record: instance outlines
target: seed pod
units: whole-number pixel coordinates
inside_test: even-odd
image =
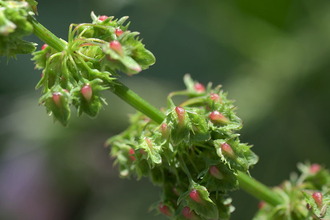
[[[161,202],[158,207],[159,207],[160,212],[167,216],[172,217],[172,214],[169,208],[167,207],[169,206],[163,205]]]
[[[223,115],[219,112],[218,111],[214,111],[209,114],[209,118],[210,118],[212,122],[219,123],[224,125],[229,123],[230,121]]]
[[[191,199],[198,203],[202,204],[203,202],[203,201],[199,195],[197,190],[195,189],[194,189],[189,193],[191,194],[189,194]]]
[[[132,160],[133,161],[134,161],[137,159],[133,156],[131,156],[135,154],[134,150],[131,148],[130,147],[129,153],[130,157]]]
[[[187,219],[194,220],[198,220],[199,218],[195,213],[195,212],[188,207],[186,207],[188,206],[184,207],[182,211],[182,215]]]
[[[92,89],[90,85],[88,84],[84,86],[83,86],[81,90],[81,92],[85,99],[89,102],[91,100],[92,96]]]
[[[183,125],[185,118],[185,111],[181,106],[180,108],[179,106],[175,108],[175,110],[178,116],[180,126],[181,125]]]
[[[198,93],[202,93],[205,92],[205,86],[203,84],[199,83],[195,83],[194,88]]]
[[[124,54],[124,50],[123,52],[122,46],[119,41],[113,40],[115,41],[111,41],[110,44],[110,48],[115,51],[121,56],[125,55]]]
[[[118,37],[122,35],[123,34],[123,30],[122,30],[119,28],[118,27],[115,31],[116,36]]]
[[[210,174],[216,178],[220,180],[224,178],[223,175],[216,166],[211,166],[209,170]]]
[[[236,154],[235,153],[232,149],[230,145],[224,142],[224,143],[221,144],[221,148],[224,153],[225,154],[233,159],[237,158],[236,157]]]
[[[312,196],[314,200],[320,209],[321,209],[323,201],[323,197],[322,193],[318,192],[316,192],[312,194]]]
[[[108,17],[108,16],[103,15],[99,17],[99,20],[102,21],[106,20]]]
[[[53,92],[52,98],[57,107],[60,108],[61,107],[61,103],[60,99],[61,93],[57,92],[55,92],[54,94]]]

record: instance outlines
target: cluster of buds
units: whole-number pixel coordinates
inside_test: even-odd
[[[310,163],[302,164],[298,164],[298,168],[301,172],[300,177],[296,174],[291,175],[291,179],[283,182],[279,187],[275,187],[273,190],[283,197],[285,203],[275,207],[263,202],[260,203],[258,212],[252,220],[276,219],[287,220],[292,219],[301,220],[299,219],[314,220],[318,219],[323,220],[330,219],[330,192],[329,188],[330,178],[330,172],[318,164],[308,164]]]
[[[160,186],[162,191],[161,199],[151,206],[171,219],[179,220],[190,219],[229,219],[230,213],[235,209],[231,205],[231,199],[227,197],[227,192],[238,188],[238,181],[236,177],[238,171],[248,173],[250,167],[257,163],[258,157],[250,150],[250,146],[240,142],[238,132],[242,127],[242,121],[235,115],[233,101],[227,99],[226,95],[220,90],[220,86],[213,88],[210,83],[206,88],[201,84],[192,80],[188,74],[184,79],[187,90],[171,93],[168,99],[168,108],[163,110],[166,115],[165,119],[160,125],[148,119],[140,113],[131,117],[131,125],[126,131],[109,139],[106,144],[111,146],[111,155],[116,158],[115,163],[119,165],[119,169],[121,177],[129,177],[135,174],[138,178],[149,177],[154,185]],[[190,98],[177,107],[173,102],[171,97],[177,94],[186,95]]]
[[[45,44],[40,51],[35,52],[33,60],[35,60],[36,68],[43,69],[42,76],[36,88],[43,87],[43,96],[40,98],[39,103],[46,106],[47,112],[53,115],[55,121],[57,120],[65,126],[68,124],[70,117],[70,105],[76,106],[79,117],[83,112],[92,117],[96,117],[99,111],[106,102],[102,96],[101,91],[111,88],[114,84],[117,76],[116,71],[120,71],[129,75],[137,73],[153,64],[155,59],[151,52],[146,49],[140,40],[136,37],[139,33],[128,31],[128,25],[123,25],[128,17],[124,17],[118,20],[112,17],[102,16],[96,16],[92,11],[91,15],[93,22],[70,26],[69,38],[63,51],[58,51]]]
[[[33,14],[33,11],[36,11],[36,2],[31,0],[25,1],[12,1],[0,0],[0,56],[16,57],[16,54],[27,54],[32,53],[35,49],[35,44],[21,39],[23,37],[32,34],[33,30],[33,26],[28,20],[29,14]]]

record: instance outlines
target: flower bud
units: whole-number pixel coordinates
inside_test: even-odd
[[[210,118],[212,122],[214,122],[222,124],[228,124],[230,121],[223,115],[219,112],[218,111],[214,111],[209,114],[209,118]]]
[[[124,54],[124,50],[123,52],[122,46],[119,41],[113,40],[115,41],[111,41],[110,44],[110,48],[115,51],[120,55],[123,56]]]
[[[45,44],[44,44],[41,49],[42,50],[43,50],[49,45]]]
[[[167,138],[169,134],[168,129],[168,125],[164,123],[161,125],[161,130],[163,138]]]
[[[91,100],[92,94],[92,89],[90,85],[88,84],[84,86],[83,86],[81,90],[81,92],[85,99],[89,102]]]
[[[220,180],[224,178],[223,175],[216,166],[211,166],[209,170],[210,174],[216,178]]]
[[[237,158],[236,157],[236,156],[230,145],[224,142],[224,143],[221,144],[221,148],[224,153],[225,154],[233,159]]]
[[[108,16],[103,15],[99,17],[99,20],[102,21],[106,20],[108,17]]]
[[[169,206],[163,205],[161,202],[158,207],[159,207],[160,212],[167,216],[172,217],[172,214],[169,208],[167,207]]]
[[[262,209],[266,204],[264,201],[260,201],[258,204],[258,209]]]
[[[153,145],[150,139],[146,137],[145,138],[145,139],[150,149],[153,150]]]
[[[53,101],[59,109],[61,107],[61,103],[60,98],[61,94],[62,93],[57,92],[53,93],[52,97]]]
[[[205,88],[203,84],[199,83],[195,83],[194,88],[198,93],[202,93],[205,92]]]
[[[221,99],[218,94],[211,94],[211,98],[210,96],[211,100],[214,100],[216,102],[221,102]]]
[[[312,196],[314,200],[320,209],[322,206],[323,200],[322,202],[323,198],[323,197],[322,193],[318,192],[316,192],[312,194]]]
[[[123,34],[123,30],[122,30],[119,28],[118,27],[115,31],[116,36],[118,37],[122,35]]]
[[[135,154],[134,150],[131,148],[130,147],[129,153],[130,157],[132,160],[133,161],[134,161],[137,159],[133,156],[131,156]]]
[[[193,210],[190,210],[190,208],[186,206],[187,207],[184,207],[182,211],[182,215],[187,219],[194,220],[198,220],[199,218]]]
[[[181,125],[184,123],[185,116],[185,112],[184,108],[178,106],[178,107],[175,108],[175,110],[178,116],[180,126]]]
[[[310,172],[314,174],[318,173],[321,168],[322,167],[318,164],[312,164],[310,168]]]
[[[190,194],[191,199],[198,203],[201,203],[199,204],[203,203],[203,201],[199,195],[197,190],[195,189],[194,189],[190,192],[189,196]]]

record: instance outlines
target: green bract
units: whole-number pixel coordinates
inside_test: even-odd
[[[184,79],[188,90],[171,93],[168,97],[168,109],[163,111],[166,115],[163,122],[159,125],[139,113],[131,117],[131,126],[121,134],[110,138],[106,143],[111,146],[111,156],[116,158],[115,163],[119,165],[120,175],[125,178],[134,175],[139,178],[143,176],[149,177],[154,184],[162,188],[161,200],[151,207],[157,208],[159,204],[166,205],[166,215],[173,219],[186,219],[183,214],[183,210],[192,210],[193,219],[228,219],[233,208],[230,204],[230,199],[225,196],[227,192],[238,188],[238,181],[236,177],[238,170],[248,174],[250,167],[257,163],[258,157],[252,152],[247,144],[240,143],[238,131],[242,126],[242,122],[236,115],[232,103],[220,89],[220,85],[212,90],[211,83],[205,90],[197,90],[193,87],[196,83],[187,74]],[[176,107],[171,98],[176,95],[185,95],[190,98]],[[198,193],[198,199],[190,197],[193,190]],[[221,113],[221,117],[216,117],[212,116],[214,111]],[[164,214],[164,210],[159,211]]]
[[[16,57],[16,54],[27,54],[32,53],[35,49],[35,43],[29,42],[22,40],[23,37],[32,34],[33,30],[33,26],[31,24],[28,20],[29,14],[33,14],[31,6],[36,10],[36,3],[34,0],[33,2],[29,1],[28,2],[22,1],[12,1],[0,0],[0,56]]]
[[[118,20],[111,17],[105,19],[101,19],[92,12],[91,16],[93,21],[92,23],[75,24],[70,25],[68,42],[62,41],[64,46],[63,51],[59,51],[47,45],[43,50],[35,52],[33,60],[35,60],[36,68],[43,69],[42,77],[36,88],[43,86],[43,95],[38,103],[45,105],[49,113],[53,113],[54,119],[59,121],[64,125],[68,124],[70,117],[70,105],[76,106],[79,115],[85,113],[92,117],[96,117],[103,104],[106,104],[100,92],[110,88],[116,83],[117,71],[123,72],[129,75],[137,73],[153,64],[155,59],[151,52],[145,49],[141,41],[136,36],[140,33],[128,31],[128,25],[123,24],[129,17],[124,17]],[[60,98],[65,99],[66,105],[54,107],[54,103],[50,103],[49,98],[54,94],[59,93],[63,94],[63,91],[67,92]],[[90,90],[88,96],[84,95],[83,87],[88,85]]]

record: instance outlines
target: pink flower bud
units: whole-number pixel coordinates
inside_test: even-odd
[[[202,93],[205,92],[205,88],[203,84],[199,83],[195,83],[194,88],[198,93]]]
[[[43,50],[49,45],[45,44],[44,44],[41,49],[42,50]]]
[[[210,174],[216,178],[220,180],[224,178],[222,173],[220,172],[216,166],[211,166],[209,170]]]
[[[318,164],[312,164],[310,168],[310,172],[314,174],[318,173],[321,168],[322,167]]]
[[[211,100],[214,100],[216,102],[221,102],[221,99],[218,94],[211,94],[211,98],[210,96]]]
[[[99,17],[99,20],[102,21],[106,20],[108,17],[108,16],[103,15]]]
[[[44,73],[42,71],[41,76],[42,79],[44,77]]]
[[[233,159],[237,158],[236,157],[236,156],[230,145],[224,142],[224,143],[221,144],[221,148],[224,153],[225,154]]]
[[[186,219],[195,220],[199,219],[198,217],[193,210],[190,210],[190,208],[186,206],[186,207],[183,208],[182,213],[182,214]]]
[[[222,124],[228,124],[230,121],[223,115],[219,112],[218,111],[214,111],[209,114],[209,118],[210,118],[212,122],[214,122]]]
[[[58,92],[54,92],[56,93],[53,93],[52,97],[53,101],[59,109],[61,106],[60,96],[62,95],[62,94]]]
[[[118,27],[115,31],[116,36],[118,37],[122,35],[123,34],[123,30],[122,30],[119,28]]]
[[[172,217],[172,214],[170,210],[167,206],[162,204],[161,202],[158,207],[159,207],[160,212],[167,216]]]
[[[312,194],[312,196],[319,208],[323,207],[322,206],[323,200],[322,202],[323,198],[323,196],[320,192],[316,192]]]
[[[146,137],[145,138],[145,139],[150,149],[153,150],[153,145],[150,139]]]
[[[120,55],[123,56],[124,54],[124,50],[123,52],[122,46],[119,41],[113,40],[115,41],[111,41],[110,44],[110,48],[115,51]]]
[[[67,93],[68,93],[70,92],[66,89],[62,89]]]
[[[203,201],[199,195],[197,190],[195,189],[194,189],[190,192],[189,196],[190,194],[191,199],[198,203],[201,203],[199,204],[203,203]]]
[[[163,138],[167,138],[169,134],[168,129],[168,125],[164,123],[161,125],[161,130]]]
[[[185,112],[184,108],[178,106],[178,107],[175,108],[175,110],[178,116],[180,126],[181,125],[184,123],[185,117]]]
[[[81,90],[81,92],[85,99],[89,102],[91,100],[92,96],[92,89],[90,85],[88,84],[84,86],[83,86]]]
[[[264,201],[260,201],[258,205],[258,209],[262,209],[266,204]]]
[[[131,147],[129,151],[130,158],[134,161],[137,159],[133,156],[132,155],[136,153],[134,151]]]

